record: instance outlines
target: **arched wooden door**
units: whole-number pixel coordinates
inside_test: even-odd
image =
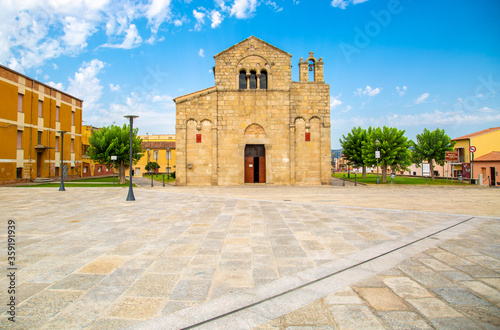
[[[265,153],[265,149],[264,145],[245,145],[245,183],[265,183],[266,181]]]

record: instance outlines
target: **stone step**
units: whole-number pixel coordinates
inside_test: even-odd
[[[54,180],[50,178],[37,177],[33,182],[36,183],[45,183],[54,182]]]

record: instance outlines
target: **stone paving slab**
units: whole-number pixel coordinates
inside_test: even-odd
[[[446,263],[433,257],[451,251],[456,258],[470,258],[479,254],[483,246],[496,243],[500,237],[498,230],[499,219],[488,219],[447,241],[440,241],[435,248],[428,249],[388,269],[313,302],[300,309],[283,315],[257,327],[254,329],[294,329],[308,323],[301,319],[302,312],[314,306],[316,314],[324,313],[328,314],[328,321],[321,324],[335,329],[354,328],[376,328],[380,326],[390,329],[396,328],[415,329],[498,329],[500,325],[500,294],[498,284],[500,272],[490,272],[490,278],[483,277],[458,279],[448,276],[450,268],[457,272],[461,272],[453,263],[455,258],[448,258]],[[418,279],[412,271],[416,267],[432,276],[442,276],[450,279],[446,287],[430,287]],[[355,324],[349,324],[349,319],[346,315],[357,318]],[[461,250],[462,247],[472,245],[476,247],[470,250]],[[497,238],[493,241],[488,241],[483,238],[493,236]],[[459,250],[465,254],[456,254]],[[440,265],[433,268],[428,265]]]
[[[459,225],[466,235],[456,238],[458,233],[442,232],[439,240],[427,238],[407,247],[405,253],[392,250],[470,218],[463,215],[338,206],[311,202],[326,190],[322,186],[316,190],[296,188],[294,193],[302,196],[306,203],[253,199],[242,196],[229,197],[179,192],[176,188],[135,189],[136,202],[125,202],[126,188],[72,188],[63,193],[47,188],[0,188],[0,214],[16,221],[17,323],[30,328],[117,328],[150,324],[188,326],[241,306],[241,312],[218,319],[206,327],[249,328],[266,322],[284,328],[281,318],[306,305],[323,299],[327,291],[336,292],[389,268],[406,275],[411,282],[404,282],[399,289],[412,282],[430,292],[431,297],[399,296],[392,281],[381,290],[393,302],[396,295],[408,309],[386,310],[369,305],[373,290],[353,290],[355,297],[348,301],[360,300],[366,308],[335,308],[324,315],[348,315],[356,312],[366,316],[369,324],[398,324],[407,315],[423,317],[416,307],[421,299],[434,299],[448,306],[460,291],[447,289],[456,283],[470,278],[468,286],[459,286],[474,296],[488,296],[488,305],[478,304],[480,311],[470,312],[471,305],[456,304],[454,311],[466,316],[453,321],[423,318],[427,324],[450,324],[465,318],[474,324],[473,312],[494,320],[498,289],[498,225],[487,218],[475,218],[474,223]],[[277,308],[243,308],[258,301],[282,294],[288,290],[295,290],[282,303],[282,313]],[[299,290],[294,288],[355,265],[352,269]],[[0,301],[7,301],[8,278],[0,279]],[[429,249],[422,262],[403,264],[407,260]],[[477,232],[473,230],[482,222],[489,222],[489,230]],[[278,194],[289,196],[294,191],[289,188],[273,190]],[[0,319],[0,327],[12,326],[4,313]],[[356,265],[381,254],[385,259]],[[0,263],[2,270],[7,268],[5,257]],[[431,248],[439,243],[445,244],[443,248]],[[0,232],[0,239],[6,239],[6,232]],[[321,326],[336,327],[336,322]],[[6,311],[6,304],[1,304],[0,310]],[[6,256],[5,244],[0,251]],[[276,306],[276,302],[268,301],[269,306]]]

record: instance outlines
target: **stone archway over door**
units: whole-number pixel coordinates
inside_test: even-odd
[[[245,170],[245,183],[266,183],[266,174],[265,149],[264,145],[245,145],[245,162],[244,166]]]

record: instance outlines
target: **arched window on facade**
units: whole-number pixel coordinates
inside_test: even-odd
[[[256,89],[257,87],[257,82],[256,71],[251,71],[250,73],[249,88],[252,89]]]
[[[267,72],[264,70],[262,70],[260,76],[260,89],[267,89]]]
[[[247,83],[246,74],[245,70],[241,70],[239,74],[239,89],[247,89]]]

